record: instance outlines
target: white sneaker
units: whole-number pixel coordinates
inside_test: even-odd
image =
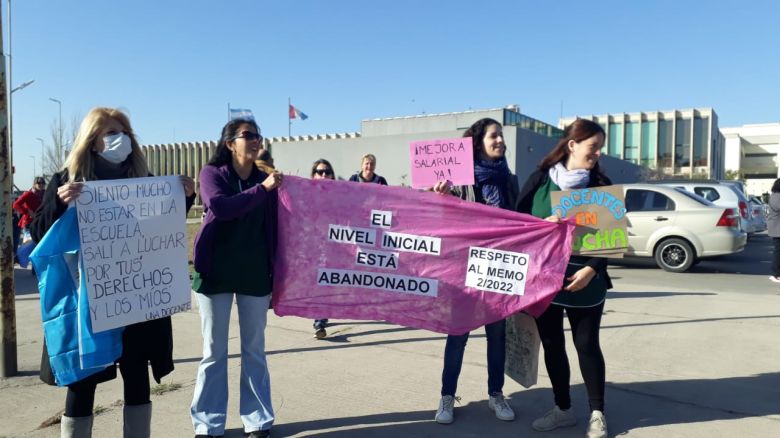
[[[587,432],[587,438],[607,438],[608,434],[606,420],[604,414],[600,411],[594,410],[591,415]]]
[[[461,398],[447,395],[441,397],[438,409],[435,416],[435,421],[440,424],[451,424],[454,420],[454,405],[455,401],[460,401]]]
[[[502,394],[497,394],[489,397],[489,401],[488,405],[491,410],[494,411],[497,418],[504,421],[513,421],[515,418],[515,414],[511,407],[508,404]]]
[[[568,427],[576,425],[576,418],[571,409],[566,410],[562,410],[555,406],[542,417],[535,420],[532,424],[532,428],[537,431],[549,431],[561,427]]]
[[[770,281],[777,283],[780,283],[780,277],[771,276],[769,277]]]

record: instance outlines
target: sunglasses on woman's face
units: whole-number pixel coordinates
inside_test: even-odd
[[[242,138],[248,141],[262,140],[263,136],[258,133],[250,132],[248,130],[237,135],[233,138],[234,140],[240,138]]]
[[[330,169],[316,169],[315,168],[314,173],[321,176],[324,175],[330,176],[333,175],[333,171]]]

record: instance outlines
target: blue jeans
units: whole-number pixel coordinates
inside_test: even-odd
[[[198,293],[203,339],[203,358],[200,362],[191,410],[191,417],[196,434],[224,435],[228,397],[228,374],[227,370],[229,322],[234,293],[207,295]],[[266,326],[270,296],[258,297],[235,294],[239,318],[241,351],[240,400],[240,415],[246,433],[270,429],[274,420],[274,415],[271,400],[270,379],[265,353],[264,331]]]
[[[504,381],[505,341],[506,337],[505,330],[506,323],[504,319],[490,324],[485,325],[487,344],[488,390],[489,395],[501,394],[503,389]],[[455,396],[457,388],[457,382],[461,370],[465,348],[470,333],[466,333],[462,335],[448,335],[446,344],[444,358],[444,369],[442,375],[442,384],[441,395]]]

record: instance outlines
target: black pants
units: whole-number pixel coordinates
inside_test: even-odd
[[[127,360],[123,358],[119,363],[119,368],[122,375],[124,386],[124,403],[129,406],[146,404],[150,402],[150,384],[147,360]],[[87,378],[68,386],[65,410],[65,415],[69,417],[83,417],[92,415],[93,411],[95,393],[98,381],[94,379]]]
[[[780,277],[780,237],[772,237],[773,244],[773,248],[772,269],[772,275],[776,277]]]
[[[572,331],[573,339],[577,352],[581,371],[587,390],[591,410],[604,411],[605,373],[605,364],[599,341],[599,334],[600,324],[604,303],[597,306],[585,308],[564,307],[552,303],[548,308],[537,320],[537,325],[544,350],[545,365],[553,388],[555,403],[561,410],[569,409],[571,405],[570,392],[570,369],[567,355],[565,349],[565,343],[563,323],[563,313],[565,309]]]

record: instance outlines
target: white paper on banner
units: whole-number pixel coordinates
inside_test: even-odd
[[[470,247],[467,265],[466,286],[485,291],[514,295],[523,295],[524,291],[529,261],[529,256],[523,253],[506,251],[488,248]]]
[[[186,206],[183,187],[178,176],[169,176],[86,182],[80,195],[76,201],[82,261],[85,269],[90,316],[93,331],[98,332],[170,315],[190,308],[190,286],[187,262]]]

